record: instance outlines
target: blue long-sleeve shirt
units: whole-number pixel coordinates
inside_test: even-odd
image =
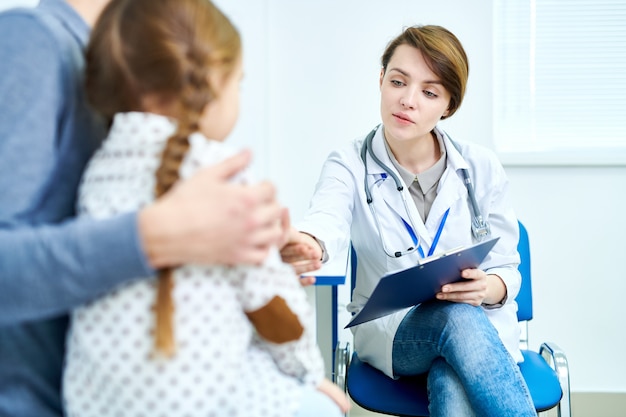
[[[0,14],[0,416],[21,417],[62,416],[60,386],[68,311],[134,277],[152,275],[140,246],[135,213],[104,221],[74,217],[76,192],[83,168],[104,135],[102,123],[88,110],[82,88],[83,52],[90,28],[64,0],[43,0],[37,8],[11,10]]]

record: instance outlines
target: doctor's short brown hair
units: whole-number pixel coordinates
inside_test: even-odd
[[[434,25],[427,25],[423,26],[413,26],[406,29],[388,44],[381,58],[383,72],[387,71],[387,66],[399,45],[409,45],[419,50],[422,54],[430,69],[439,77],[443,86],[450,94],[450,102],[448,108],[448,114],[441,119],[452,116],[460,106],[465,93],[469,71],[469,64],[467,56],[461,43],[455,35],[443,27]]]

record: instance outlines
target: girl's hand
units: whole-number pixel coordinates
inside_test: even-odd
[[[333,400],[338,406],[344,414],[350,410],[351,406],[350,401],[344,392],[336,385],[329,380],[328,379],[324,379],[317,388],[321,392],[325,394]]]
[[[476,306],[484,304],[496,304],[502,301],[506,295],[506,288],[504,283],[498,275],[488,275],[483,271],[479,269],[467,269],[462,271],[461,275],[465,280],[455,283],[447,284],[443,286],[440,292],[436,294],[437,299],[453,302],[465,303]]]
[[[295,230],[291,227],[287,243],[281,248],[280,253],[284,262],[291,264],[294,268],[297,274],[313,271],[321,268],[322,249],[315,239],[309,235]]]

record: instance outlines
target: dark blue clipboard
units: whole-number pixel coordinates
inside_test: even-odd
[[[460,272],[466,268],[477,268],[500,238],[495,238],[471,246],[432,256],[423,260],[419,265],[397,272],[389,274],[381,278],[368,300],[359,313],[355,315],[345,328],[347,328],[391,314],[405,308],[433,299],[443,285],[461,280]]]

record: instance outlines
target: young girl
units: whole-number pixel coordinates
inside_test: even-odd
[[[157,280],[138,280],[75,311],[72,318],[64,382],[64,399],[69,417],[98,416],[338,416],[349,409],[347,399],[337,387],[323,378],[323,363],[315,342],[308,302],[292,268],[281,262],[277,251],[260,267],[203,267],[191,264],[159,272]],[[101,218],[141,207],[167,191],[180,178],[188,177],[198,168],[222,159],[229,153],[220,142],[230,133],[238,116],[239,84],[243,72],[239,34],[225,16],[207,0],[112,0],[95,26],[87,52],[86,90],[91,104],[112,123],[109,136],[87,167],[79,193],[79,213]]]

